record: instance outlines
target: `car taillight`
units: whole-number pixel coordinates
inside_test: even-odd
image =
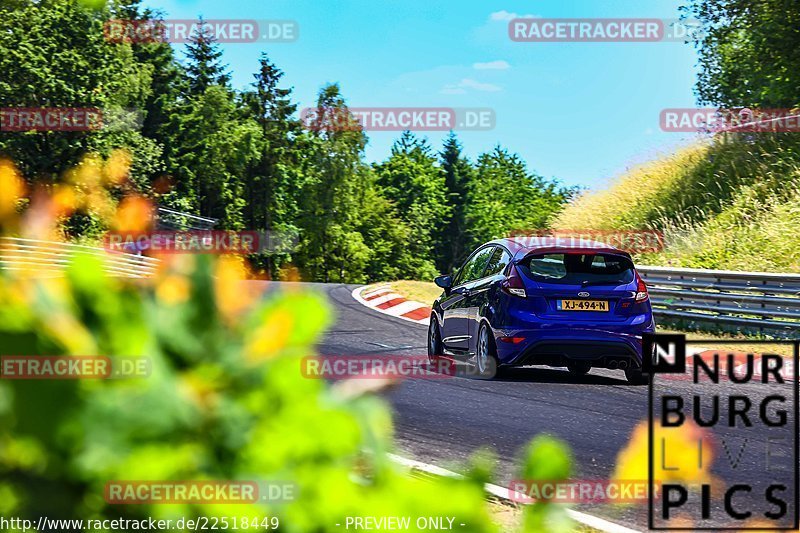
[[[637,281],[637,286],[635,300],[636,303],[640,303],[646,301],[649,297],[646,284],[637,273],[636,275]]]
[[[519,297],[525,298],[526,294],[525,285],[518,272],[515,265],[512,264],[509,268],[508,274],[503,286],[503,290],[509,294]]]

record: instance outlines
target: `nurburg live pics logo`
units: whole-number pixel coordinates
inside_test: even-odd
[[[708,344],[708,349],[687,356],[687,341],[684,335],[646,334],[643,338],[643,353],[653,355],[643,358],[643,371],[654,376],[649,388],[648,490],[649,496],[648,517],[650,530],[797,530],[800,501],[800,456],[798,452],[798,360],[800,340],[774,341],[726,340],[724,344],[740,346],[747,352],[745,365],[729,349],[714,351],[719,341],[688,341],[693,347]],[[793,357],[784,357],[789,351],[756,355],[746,351],[755,344],[759,351],[779,346],[791,348]],[[687,374],[685,381],[658,380],[659,374]],[[690,444],[665,435],[692,435]],[[791,376],[783,370],[793,362]],[[654,493],[654,483],[661,489]]]

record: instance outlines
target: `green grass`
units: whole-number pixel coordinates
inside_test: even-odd
[[[429,306],[433,304],[434,300],[441,295],[442,289],[431,282],[403,280],[391,282],[390,285],[391,289],[399,294],[403,295],[406,299],[423,303]]]
[[[755,343],[749,343],[745,344],[725,342],[732,340],[738,340],[751,339],[753,338],[740,334],[711,333],[697,332],[688,332],[675,329],[657,327],[657,333],[663,334],[676,333],[685,333],[687,337],[687,342],[688,346],[702,350],[711,349],[715,349],[722,352],[742,352],[758,354],[778,354],[784,357],[793,357],[793,347],[790,342],[782,344],[775,344],[767,343],[763,344]],[[717,341],[713,344],[698,344],[692,345],[692,340],[697,341]]]
[[[666,248],[658,253],[644,254],[637,257],[639,264],[760,271],[800,271],[800,138],[791,135],[759,134],[748,137],[717,137],[714,141],[698,143],[634,168],[617,178],[604,190],[585,193],[572,202],[554,221],[553,228],[575,230],[622,230],[655,229],[664,232]]]

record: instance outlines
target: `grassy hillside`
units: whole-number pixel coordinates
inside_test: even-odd
[[[721,136],[687,147],[675,153],[634,168],[616,179],[605,190],[585,193],[570,204],[555,221],[553,226],[562,229],[658,229],[665,233],[666,248],[661,253],[640,255],[638,261],[645,264],[741,270],[800,271],[800,138],[791,134],[741,134]]]

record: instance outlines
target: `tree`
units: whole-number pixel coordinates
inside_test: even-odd
[[[463,263],[469,251],[467,247],[468,241],[467,210],[474,179],[474,169],[466,158],[462,156],[462,148],[455,134],[451,132],[445,140],[443,148],[440,154],[441,167],[445,177],[445,185],[447,193],[447,199],[452,209],[449,219],[442,225],[445,229],[440,237],[442,254],[439,254],[437,264],[441,272],[452,272]]]
[[[695,90],[701,103],[727,107],[789,108],[800,106],[800,10],[795,0],[692,0],[684,10],[687,15],[695,17],[702,22],[704,32],[698,32],[695,41],[700,53],[700,71]]]
[[[262,133],[253,119],[242,119],[230,92],[225,87],[214,85],[207,88],[203,94],[193,98],[188,103],[188,109],[185,115],[180,117],[180,150],[178,154],[181,176],[192,185],[196,195],[197,211],[200,215],[220,219],[220,228],[233,229],[242,229],[244,225],[243,213],[245,204],[243,176],[257,156]]]
[[[230,76],[226,71],[226,66],[221,64],[222,52],[210,28],[205,23],[203,17],[199,17],[197,29],[192,34],[187,45],[187,53],[188,63],[186,70],[189,80],[189,92],[193,95],[203,94],[207,88],[213,85],[227,86],[230,80]]]
[[[388,160],[375,166],[378,182],[385,194],[396,206],[399,217],[411,228],[411,237],[408,244],[415,277],[430,277],[436,275],[435,259],[442,254],[440,222],[448,220],[451,210],[447,203],[445,183],[445,177],[441,170],[426,141],[418,139],[410,132],[404,132],[399,140],[393,145],[391,155]]]
[[[366,142],[366,137],[360,128],[349,129],[338,127],[337,114],[349,112],[337,84],[322,87],[317,100],[317,109],[324,111],[317,117],[308,147],[307,158],[303,162],[308,178],[302,190],[301,239],[300,255],[307,278],[327,282],[335,281],[354,282],[366,280],[364,272],[370,253],[358,228],[365,206],[364,201],[369,182],[369,170],[363,162],[363,152]]]
[[[497,146],[492,152],[481,154],[478,159],[472,197],[467,209],[467,218],[472,242],[469,249],[491,239],[508,236],[514,232],[533,232],[546,228],[550,220],[563,206],[572,194],[572,190],[561,188],[555,181],[549,181],[528,171],[525,162],[515,154],[510,154],[507,150]]]
[[[146,140],[136,128],[111,122],[111,117],[120,117],[125,109],[142,109],[151,92],[152,68],[138,62],[129,44],[111,44],[105,40],[103,26],[109,15],[108,9],[90,9],[68,0],[53,0],[45,4],[31,1],[20,1],[0,18],[0,102],[1,108],[43,108],[58,107],[100,110],[104,118],[103,128],[84,131],[11,132],[0,135],[0,153],[12,157],[29,180],[48,183],[55,181],[62,172],[73,166],[90,150],[106,155],[116,148],[126,147],[131,150],[134,160],[133,181],[144,182],[146,178],[138,174],[141,170],[150,171],[158,164],[152,159],[160,157],[160,149]]]
[[[242,93],[243,112],[254,119],[261,131],[258,157],[254,160],[245,177],[245,193],[247,200],[245,208],[245,218],[250,228],[259,228],[285,235],[294,235],[297,231],[297,219],[299,215],[298,199],[304,178],[299,166],[299,151],[306,149],[308,144],[303,137],[299,122],[292,117],[297,107],[291,100],[291,90],[278,87],[284,73],[271,63],[267,55],[262,53],[252,90]],[[263,267],[273,276],[277,275],[281,262],[289,258],[284,252],[274,262],[272,253],[262,257]]]

